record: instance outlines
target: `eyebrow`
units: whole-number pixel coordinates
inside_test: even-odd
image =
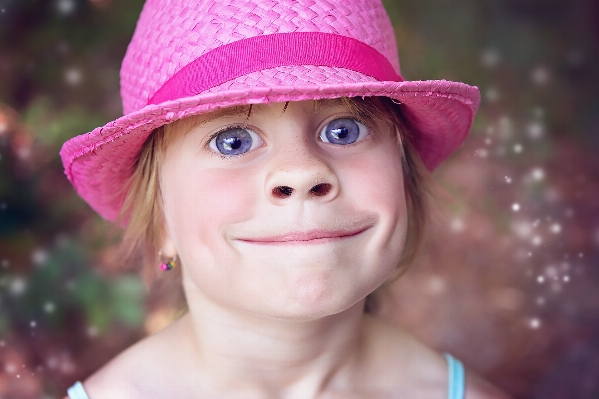
[[[219,118],[226,117],[231,117],[249,113],[250,107],[249,105],[239,105],[241,106],[236,106],[224,108],[218,110],[208,114],[205,114],[203,119],[196,124],[198,125],[202,125],[212,121]]]
[[[315,113],[320,108],[333,108],[339,106],[345,105],[345,104],[342,98],[334,98],[332,99],[327,99],[315,100],[313,104]]]

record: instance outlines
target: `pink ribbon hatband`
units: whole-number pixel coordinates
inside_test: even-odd
[[[249,73],[280,66],[311,65],[343,68],[370,76],[380,81],[403,81],[402,77],[395,71],[387,59],[375,49],[364,43],[352,38],[335,34],[315,32],[294,32],[257,36],[222,45],[204,54],[188,64],[172,76],[149,100],[147,104],[157,104],[170,100],[196,95],[206,90]]]

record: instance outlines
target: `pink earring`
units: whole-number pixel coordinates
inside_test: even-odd
[[[176,256],[174,256],[167,262],[161,262],[159,268],[163,271],[168,271],[176,267]],[[161,251],[159,251],[158,256],[161,257],[162,257]]]

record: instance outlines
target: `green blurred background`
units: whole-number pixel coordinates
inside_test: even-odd
[[[599,138],[599,0],[387,0],[386,5],[396,29],[403,76],[410,80],[443,79],[463,81],[481,88],[483,100],[470,139],[434,176],[443,190],[424,249],[416,264],[386,292],[380,315],[409,330],[437,349],[451,352],[475,370],[517,398],[599,398],[599,165],[596,154]],[[121,115],[118,70],[143,2],[139,0],[0,0],[0,398],[62,398],[68,385],[84,378],[130,344],[163,326],[182,310],[174,298],[162,291],[147,293],[133,265],[123,265],[116,254],[117,233],[76,196],[63,174],[58,152],[65,139],[87,132]]]

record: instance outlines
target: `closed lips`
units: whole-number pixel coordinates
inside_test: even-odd
[[[348,230],[311,230],[303,232],[292,232],[281,235],[251,238],[240,238],[237,240],[244,242],[255,244],[261,244],[265,245],[272,244],[299,244],[320,243],[339,239],[348,238],[357,235],[370,228],[372,226],[367,226]]]

